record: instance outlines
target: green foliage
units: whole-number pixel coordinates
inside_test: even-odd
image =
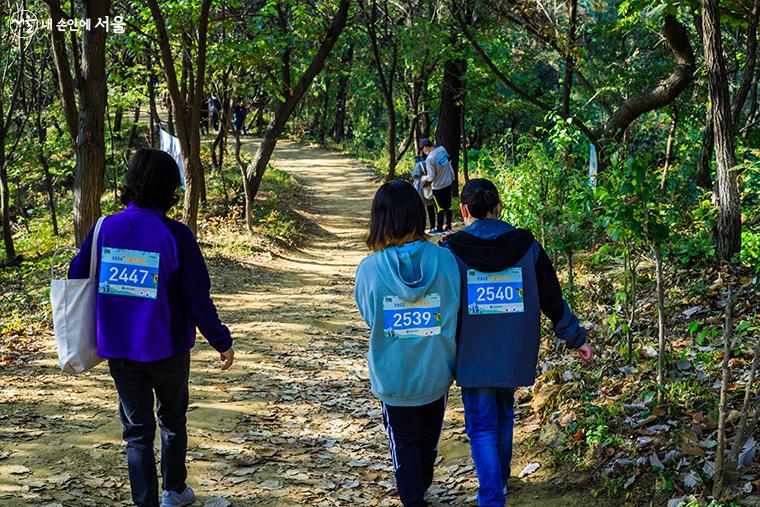
[[[489,149],[485,148],[474,154],[475,175],[492,179],[498,185],[503,203],[503,218],[516,226],[529,228],[544,242],[549,249],[564,253],[576,251],[591,243],[588,229],[592,222],[593,193],[581,168],[583,164],[582,143],[579,139],[579,134],[558,118],[546,118],[554,123],[551,128],[538,127],[535,135],[525,135],[521,137],[512,151],[512,136],[508,134],[503,137],[498,147]],[[536,136],[543,138],[544,142],[536,142]]]
[[[760,273],[760,233],[749,231],[742,231],[742,241],[741,262],[745,265],[753,269],[758,273]]]

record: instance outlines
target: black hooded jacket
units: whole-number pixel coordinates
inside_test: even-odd
[[[458,334],[457,383],[464,387],[514,387],[530,385],[534,382],[540,339],[540,314],[544,313],[552,322],[556,335],[574,349],[585,343],[585,331],[563,298],[561,287],[549,257],[530,231],[514,228],[505,222],[495,219],[479,219],[466,229],[450,237],[444,245],[454,253],[460,270],[462,285]],[[489,275],[496,275],[496,279],[518,280],[522,304],[512,305],[509,311],[495,311],[479,313],[473,302],[473,288],[468,286]]]

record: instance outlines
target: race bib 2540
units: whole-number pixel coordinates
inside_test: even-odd
[[[386,337],[403,339],[435,336],[441,333],[441,302],[439,294],[433,293],[415,302],[409,302],[395,296],[386,296],[383,301],[383,323],[384,333]]]
[[[500,272],[485,273],[470,268],[467,272],[468,315],[498,314],[524,312],[522,268],[514,267]]]
[[[157,299],[160,253],[106,247],[102,247],[100,267],[99,286],[99,293]]]

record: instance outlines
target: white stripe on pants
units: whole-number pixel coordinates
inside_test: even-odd
[[[383,414],[385,418],[386,429],[388,434],[391,449],[394,471],[398,471],[398,463],[396,453],[396,446],[392,427],[390,423],[389,414],[386,408],[386,405],[383,401],[382,408]]]

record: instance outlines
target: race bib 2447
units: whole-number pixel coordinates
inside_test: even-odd
[[[409,302],[395,296],[386,296],[383,301],[383,323],[384,333],[386,337],[403,339],[435,336],[441,333],[441,302],[439,294],[433,293],[415,302]]]
[[[467,272],[468,315],[497,314],[524,312],[522,268],[514,267],[500,272],[485,273],[470,268]]]
[[[102,247],[100,267],[99,286],[99,293],[156,299],[158,284],[160,253],[106,247]]]

